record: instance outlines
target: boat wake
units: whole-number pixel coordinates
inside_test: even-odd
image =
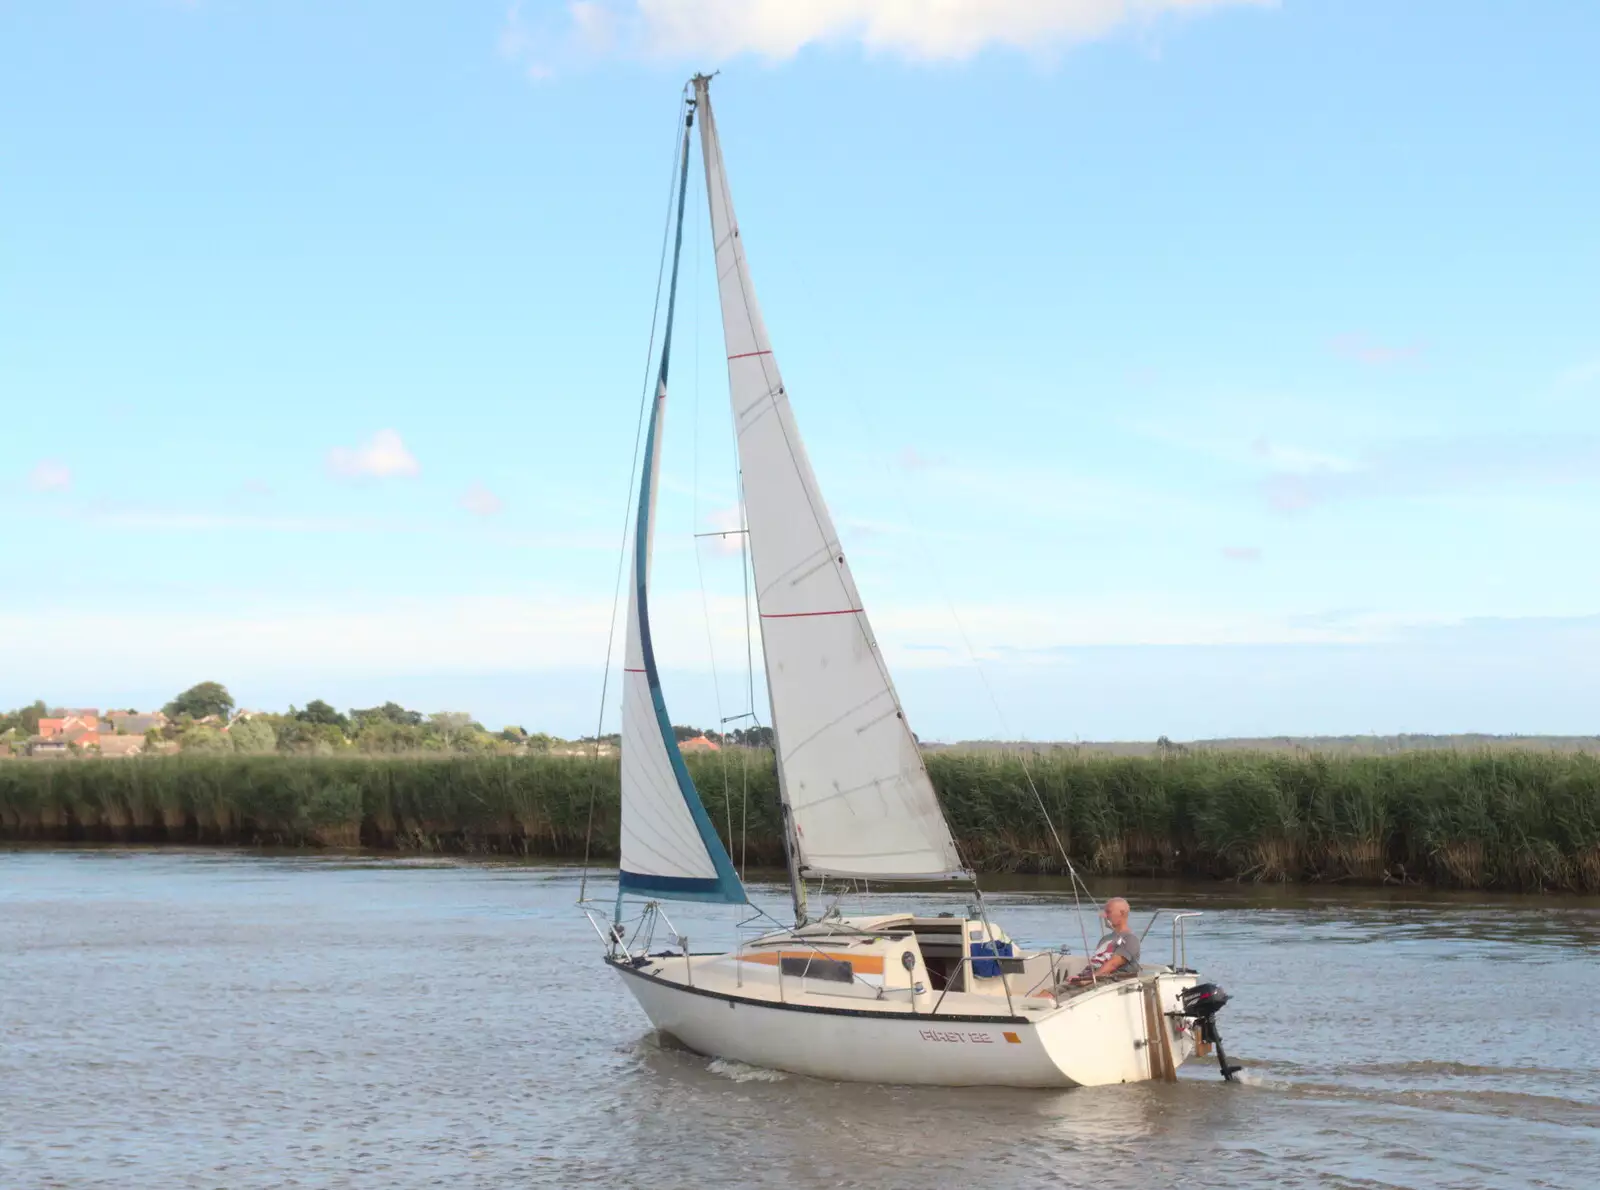
[[[1244,1086],[1263,1088],[1282,1088],[1292,1085],[1284,1081],[1271,1078],[1247,1068],[1235,1074],[1235,1081]]]
[[[760,1067],[750,1066],[736,1061],[724,1059],[713,1059],[707,1066],[708,1072],[738,1083],[759,1082],[776,1082],[785,1080],[788,1076],[783,1072]]]

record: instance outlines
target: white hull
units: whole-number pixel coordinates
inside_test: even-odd
[[[1173,1068],[1193,1052],[1192,1038],[1165,1014],[1175,1009],[1177,993],[1199,981],[1193,973],[1165,973],[1144,980],[1105,984],[1077,995],[1058,1006],[1017,1016],[908,1012],[905,1005],[855,1008],[779,1003],[702,988],[612,962],[656,1029],[701,1054],[830,1080],[951,1086],[995,1085],[1040,1088],[1091,1086],[1141,1081],[1160,1076],[1162,1067],[1149,1042],[1169,1046]],[[1144,988],[1153,982],[1162,1008],[1158,1027],[1167,1037],[1150,1038]]]

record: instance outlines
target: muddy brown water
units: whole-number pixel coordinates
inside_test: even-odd
[[[1211,1064],[1190,1063],[1178,1083],[1059,1092],[840,1085],[743,1067],[663,1046],[616,977],[598,964],[599,940],[575,909],[577,871],[555,866],[107,849],[0,851],[0,1187],[508,1187],[531,1186],[982,1187],[1061,1186],[1590,1187],[1600,1178],[1600,1048],[1594,1043],[1600,984],[1600,901],[1323,888],[1272,888],[1127,882],[1140,926],[1155,905],[1204,910],[1191,935],[1190,959],[1234,995],[1222,1018],[1230,1055],[1247,1067],[1242,1084],[1223,1085]],[[1076,942],[1077,928],[1061,885],[1039,880],[996,888],[989,908],[1020,940]],[[698,950],[732,943],[731,911],[683,906],[670,911]],[[781,915],[787,893],[772,883],[756,885],[757,899]],[[898,902],[960,909],[960,898],[916,896]],[[1148,936],[1147,955],[1166,954],[1165,923]]]

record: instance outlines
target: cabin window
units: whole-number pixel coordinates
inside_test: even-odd
[[[938,992],[967,990],[967,974],[964,959],[964,935],[967,931],[966,923],[957,920],[920,919],[915,924],[915,937],[922,955],[931,990]]]
[[[781,973],[786,976],[794,976],[845,983],[853,983],[854,976],[852,962],[816,956],[793,957],[783,956],[780,961]]]

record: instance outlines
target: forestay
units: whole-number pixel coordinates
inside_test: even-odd
[[[802,869],[813,874],[880,879],[923,879],[965,875],[917,747],[883,662],[795,423],[755,295],[736,223],[705,79],[695,82],[733,407],[766,669],[778,749],[780,787],[791,812]]]
[[[621,747],[621,841],[619,893],[666,898],[742,903],[748,898],[687,771],[668,717],[656,667],[648,614],[649,576],[664,421],[689,145],[685,128],[678,196],[677,228],[658,381],[647,424],[635,528],[626,640]]]

